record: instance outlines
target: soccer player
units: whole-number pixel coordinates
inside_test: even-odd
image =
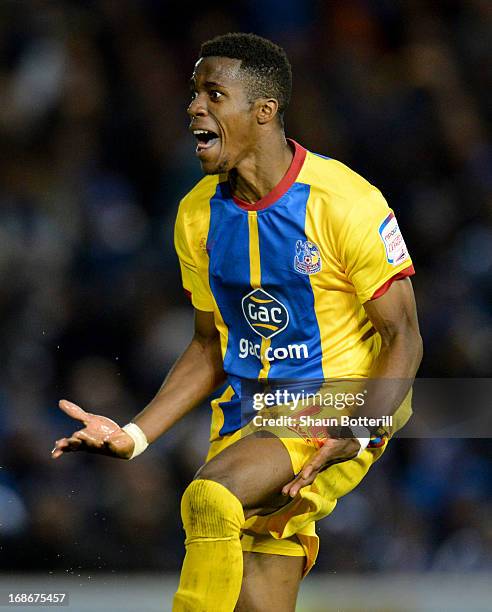
[[[283,50],[268,40],[247,33],[226,34],[203,44],[191,79],[192,99],[187,111],[204,177],[181,201],[174,236],[185,288],[195,309],[195,332],[192,340],[149,405],[123,428],[105,417],[88,413],[65,399],[59,405],[68,414],[84,423],[84,428],[56,442],[54,459],[69,451],[88,450],[131,460],[227,381],[222,396],[212,401],[211,443],[209,457],[183,495],[181,510],[186,537],[186,554],[174,603],[174,611],[294,611],[300,581],[313,565],[319,548],[314,522],[330,514],[339,499],[356,486],[385,449],[393,433],[409,418],[411,385],[421,359],[422,349],[411,282],[413,266],[393,213],[378,189],[341,163],[311,152],[285,136],[283,118],[291,93],[291,68]],[[255,412],[244,399],[248,380],[336,380],[349,378],[372,381],[370,399],[353,414],[366,417],[394,416],[393,426],[356,429],[348,437],[338,429],[250,427]]]

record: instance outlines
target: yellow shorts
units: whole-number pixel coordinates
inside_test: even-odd
[[[306,556],[304,576],[308,573],[314,564],[319,550],[319,539],[315,531],[315,521],[329,515],[336,506],[337,499],[345,495],[358,485],[371,466],[382,454],[387,445],[386,441],[382,447],[367,449],[357,458],[331,466],[319,474],[312,485],[303,488],[295,499],[273,514],[252,517],[245,523],[241,540],[243,551],[293,556]],[[299,437],[280,438],[289,453],[292,464],[293,471],[296,475],[317,449]],[[207,461],[241,438],[244,431],[240,430],[211,443]]]
[[[312,484],[302,489],[294,499],[279,510],[269,515],[251,517],[245,523],[241,539],[243,551],[292,556],[305,556],[306,560],[303,576],[307,574],[315,563],[319,548],[319,539],[315,531],[315,522],[331,514],[337,504],[337,500],[350,492],[359,484],[374,462],[381,457],[388,444],[388,438],[384,438],[381,446],[366,448],[359,457],[333,465],[320,473]],[[288,452],[291,460],[293,472],[297,474],[316,451],[319,446],[302,437],[287,431],[285,437],[278,435]],[[251,432],[250,425],[212,442],[207,457],[207,462],[223,450]],[[390,436],[407,421],[411,413],[411,391],[397,412],[402,415],[396,428],[390,432]]]

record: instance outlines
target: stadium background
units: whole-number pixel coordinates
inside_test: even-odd
[[[283,44],[293,64],[294,94],[286,119],[287,133],[310,149],[341,160],[379,186],[396,212],[416,265],[415,287],[425,348],[421,377],[489,377],[492,363],[492,159],[490,126],[492,78],[492,4],[487,0],[347,0],[336,2],[289,0],[177,3],[153,0],[3,1],[0,5],[0,338],[2,354],[0,377],[0,588],[35,575],[46,586],[65,577],[89,598],[96,580],[114,595],[109,576],[120,577],[119,588],[147,594],[141,609],[168,602],[183,553],[183,537],[179,515],[179,496],[205,456],[209,413],[204,405],[133,463],[77,453],[51,463],[50,453],[54,440],[72,431],[73,423],[56,408],[62,396],[124,424],[147,403],[192,333],[192,311],[181,291],[172,235],[177,202],[201,175],[187,129],[188,81],[201,41],[227,31],[254,31]],[[395,443],[363,484],[340,503],[333,516],[319,524],[322,547],[317,566],[304,586],[312,598],[300,610],[372,610],[364,584],[380,590],[380,602],[388,595],[386,575],[396,581],[415,576],[385,610],[451,609],[459,576],[467,586],[467,609],[479,609],[480,586],[470,587],[492,568],[491,468],[489,440],[412,440]],[[438,600],[404,603],[421,576]],[[359,589],[366,593],[365,607],[350,602]],[[333,603],[340,588],[346,607]],[[141,572],[156,580],[152,592]]]

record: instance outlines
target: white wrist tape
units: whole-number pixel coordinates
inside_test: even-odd
[[[360,444],[360,448],[357,454],[358,458],[367,447],[370,441],[370,433],[369,429],[363,426],[354,426],[350,428],[354,434],[354,438],[358,440]]]
[[[129,458],[129,460],[134,458],[143,452],[147,447],[149,443],[145,434],[139,426],[134,423],[130,422],[122,428],[134,441],[134,448],[132,454]]]

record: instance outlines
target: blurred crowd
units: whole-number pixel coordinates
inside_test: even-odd
[[[198,3],[175,3],[153,0],[4,0],[0,5],[0,339],[3,357],[0,373],[0,566],[4,569],[76,574],[84,571],[177,570],[184,551],[178,498],[206,454],[210,409],[203,405],[133,463],[80,453],[50,462],[54,440],[72,432],[75,424],[57,409],[57,400],[65,396],[91,412],[102,413],[124,424],[149,401],[192,334],[192,310],[182,292],[172,241],[174,218],[179,200],[201,175],[187,129],[188,80],[202,40],[227,31],[253,31],[283,44],[293,64],[294,94],[286,119],[287,133],[311,150],[342,160],[380,188],[395,209],[418,271],[414,279],[425,351],[420,377],[490,377],[492,360],[492,167],[490,92],[492,88],[492,2],[485,0],[347,0],[333,1],[277,0]],[[491,447],[489,440],[440,440],[396,441],[360,487],[340,502],[332,517],[318,524],[322,543],[318,566],[325,571],[433,570],[474,571],[492,568]]]

